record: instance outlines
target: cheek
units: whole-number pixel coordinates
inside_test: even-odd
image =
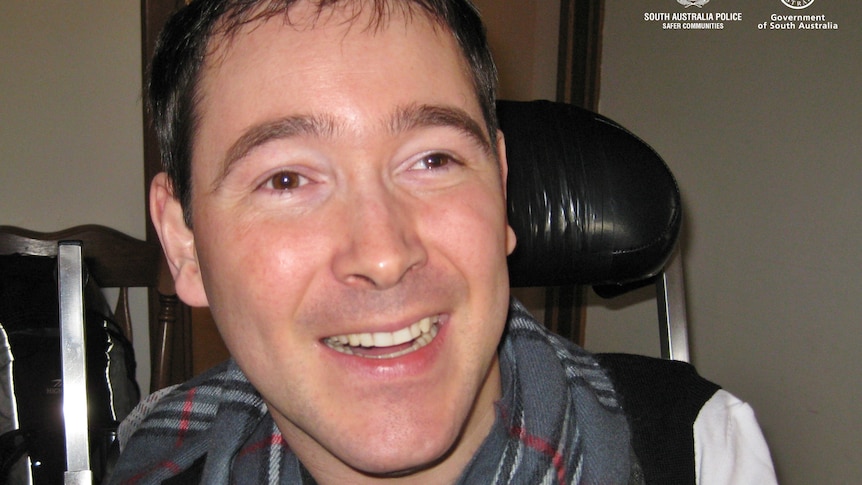
[[[222,333],[236,333],[239,340],[246,340],[251,327],[264,338],[270,338],[277,323],[293,317],[311,283],[321,257],[321,244],[316,243],[314,231],[303,231],[297,234],[274,222],[249,225],[220,225],[217,234],[204,234],[202,239],[208,243],[199,250],[202,277],[213,315]]]
[[[466,283],[464,296],[466,304],[464,318],[476,324],[458,328],[458,333],[480,346],[485,341],[498,341],[509,306],[509,282],[507,262],[507,225],[502,196],[487,195],[476,198],[476,191],[470,194],[463,197],[464,204],[453,205],[449,210],[436,212],[434,217],[426,217],[423,230],[426,240],[446,265]],[[492,326],[490,322],[501,322]]]
[[[440,245],[444,245],[450,253],[459,255],[465,266],[465,270],[484,271],[501,266],[505,269],[507,249],[507,227],[505,209],[500,198],[488,196],[478,196],[474,194],[465,195],[457,206],[452,206],[443,211],[429,211],[436,215],[426,220],[426,234],[432,234]]]

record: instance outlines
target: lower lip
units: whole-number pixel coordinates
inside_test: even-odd
[[[420,375],[432,367],[442,353],[448,327],[442,317],[438,325],[438,331],[436,337],[425,346],[415,351],[393,358],[370,358],[346,354],[330,348],[324,344],[321,344],[327,359],[332,359],[335,365],[350,373],[359,373],[372,378],[383,378],[390,379],[400,377],[407,377]]]

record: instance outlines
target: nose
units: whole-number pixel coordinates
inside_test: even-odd
[[[333,270],[338,279],[351,286],[381,290],[396,286],[408,272],[423,265],[427,260],[427,251],[417,230],[420,213],[382,186],[372,190],[367,190],[350,198],[345,208],[346,218],[342,233],[344,239],[334,257]]]

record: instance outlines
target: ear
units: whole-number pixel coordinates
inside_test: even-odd
[[[505,144],[505,140],[503,132],[499,130],[497,132],[497,153],[500,166],[500,170],[504,199],[507,199],[507,188],[508,166]],[[516,236],[511,226],[507,222],[506,229],[506,242],[507,254],[511,254],[514,250],[516,246]]]
[[[204,289],[195,247],[193,231],[186,225],[183,215],[183,209],[178,199],[174,197],[172,188],[166,174],[163,172],[156,175],[151,184],[150,193],[150,211],[154,226],[159,237],[175,282],[175,288],[180,299],[188,305],[197,307],[208,306],[207,298]]]

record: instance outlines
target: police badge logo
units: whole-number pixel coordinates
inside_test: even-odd
[[[694,6],[701,8],[711,0],[677,0],[678,3],[682,5],[686,8]]]
[[[815,0],[780,0],[786,6],[793,9],[802,9],[806,8],[812,4]]]

